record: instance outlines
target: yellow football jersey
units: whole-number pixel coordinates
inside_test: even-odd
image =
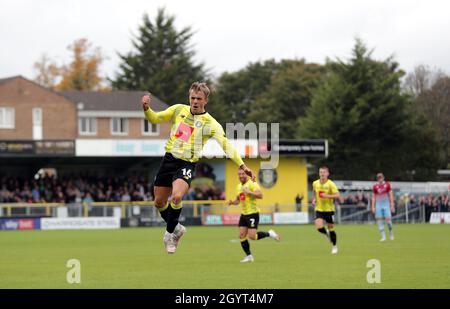
[[[248,195],[244,193],[244,188],[246,188],[253,192],[259,190],[260,190],[260,186],[255,182],[254,182],[250,179],[248,179],[248,180],[245,184],[239,183],[237,187],[237,192],[239,199],[239,204],[242,208],[241,210],[242,214],[247,215],[256,213],[260,213],[260,209],[256,206],[257,202],[255,197]]]
[[[324,184],[320,183],[320,179],[313,182],[313,190],[315,195],[316,201],[316,211],[326,212],[330,212],[335,211],[334,200],[329,198],[321,198],[319,195],[320,192],[324,192],[326,194],[334,194],[339,192],[336,185],[335,186],[334,182],[328,179]]]
[[[232,159],[238,166],[242,166],[243,162],[236,148],[230,144],[221,125],[208,113],[197,115],[193,115],[190,111],[190,105],[176,104],[160,112],[155,112],[150,108],[144,112],[147,119],[154,124],[170,121],[172,122],[170,136],[165,145],[165,150],[177,158],[191,162],[197,162],[201,156],[203,147],[210,138],[215,138],[228,157]]]

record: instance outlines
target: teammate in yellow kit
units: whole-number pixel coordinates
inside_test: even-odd
[[[142,106],[146,117],[151,123],[155,124],[169,121],[172,123],[170,135],[165,147],[166,152],[154,181],[154,188],[155,204],[167,225],[166,232],[163,239],[167,253],[175,253],[179,240],[186,230],[178,221],[182,207],[182,198],[188,190],[195,170],[195,163],[199,160],[204,144],[211,138],[216,139],[229,158],[233,160],[241,170],[254,179],[254,174],[244,163],[236,150],[230,143],[226,137],[222,126],[209,114],[205,110],[210,91],[206,83],[194,82],[189,89],[189,99],[190,105],[178,104],[172,106],[161,112],[155,112],[150,108],[151,98],[150,94],[144,95],[142,99]],[[170,195],[171,201],[167,203]]]
[[[248,178],[247,174],[243,170],[239,170],[238,174],[240,182],[237,187],[237,195],[235,199],[228,202],[229,205],[236,205],[240,204],[242,208],[239,223],[239,235],[242,248],[247,255],[241,262],[243,263],[248,262],[253,262],[254,260],[250,250],[250,245],[246,236],[253,240],[259,240],[269,236],[279,242],[280,238],[272,229],[267,232],[261,231],[257,232],[259,220],[259,213],[260,211],[257,205],[256,199],[262,199],[262,193],[258,184],[253,180]]]
[[[334,211],[335,213],[334,199],[338,199],[340,195],[339,191],[333,181],[329,180],[329,168],[323,165],[319,170],[319,179],[313,182],[313,187],[314,197],[312,202],[315,207],[316,212],[315,221],[315,225],[319,232],[326,235],[333,245],[332,250],[332,254],[337,254],[338,250],[337,245],[337,236],[334,230]],[[327,223],[327,230],[325,227],[325,222]]]

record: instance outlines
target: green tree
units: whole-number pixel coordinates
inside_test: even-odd
[[[258,96],[266,90],[270,84],[272,77],[285,63],[278,63],[274,60],[268,60],[263,62],[250,63],[245,68],[238,71],[230,73],[226,72],[219,77],[215,85],[215,90],[208,107],[209,112],[221,123],[224,124],[228,122],[233,123],[244,123],[248,122],[248,115]]]
[[[418,66],[406,77],[405,86],[407,92],[411,94],[414,100],[413,109],[414,112],[427,118],[438,135],[439,144],[443,146],[441,155],[443,159],[443,163],[442,167],[449,167],[450,161],[450,77],[440,70],[433,70],[425,66]]]
[[[124,55],[118,54],[122,61],[115,79],[111,81],[113,88],[123,90],[146,90],[150,91],[167,103],[172,104],[183,102],[187,99],[189,86],[195,81],[206,81],[207,75],[202,63],[195,64],[193,58],[195,54],[190,44],[193,33],[190,27],[186,27],[178,31],[174,25],[175,17],[166,14],[164,9],[159,9],[155,20],[151,21],[147,15],[143,15],[143,22],[139,29],[139,34],[132,42],[134,50]]]
[[[310,104],[311,92],[320,82],[324,74],[323,66],[307,63],[303,60],[282,60],[278,62],[274,60],[268,60],[261,62],[251,63],[237,72],[221,74],[216,84],[216,90],[208,108],[218,121],[224,124],[228,122],[236,123],[240,122],[245,123],[251,122],[280,123],[280,137],[285,138],[294,138],[297,130],[297,118],[303,114],[305,107]]]
[[[442,154],[444,158],[444,163],[449,164],[450,162],[450,77],[444,76],[437,80],[431,87],[432,88],[426,90],[418,96],[415,102],[415,111],[419,114],[423,114],[426,118],[430,120],[433,125],[434,129],[438,132],[439,142],[442,147]]]
[[[325,82],[314,91],[311,106],[307,108],[306,115],[299,119],[299,136],[306,138],[325,138],[329,140],[330,155],[326,162],[330,167],[335,178],[354,179],[372,179],[375,172],[382,170],[391,179],[423,179],[429,177],[436,177],[436,170],[439,164],[439,159],[435,151],[438,146],[435,132],[423,116],[413,112],[410,96],[401,92],[401,78],[404,74],[392,58],[381,61],[377,61],[372,58],[372,52],[358,39],[353,50],[351,59],[347,62],[340,60],[327,62],[328,73]]]
[[[323,66],[316,64],[307,63],[303,60],[285,60],[283,68],[274,73],[266,90],[259,95],[248,116],[249,121],[280,124],[280,138],[286,138],[291,139],[295,138],[298,130],[297,121],[299,117],[304,115],[305,110],[310,104],[312,92],[321,82],[324,76],[325,71]]]

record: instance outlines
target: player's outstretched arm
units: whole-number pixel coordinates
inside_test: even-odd
[[[339,199],[340,198],[340,194],[338,191],[337,193],[329,194],[321,194],[320,196],[323,198],[335,199]]]
[[[174,105],[161,112],[157,112],[153,111],[150,107],[151,101],[151,94],[149,93],[142,97],[141,101],[145,116],[147,120],[154,124],[156,124],[164,122],[171,120],[176,108],[176,105]]]
[[[225,134],[221,125],[215,122],[212,127],[212,136],[219,144],[228,157],[239,166],[239,168],[243,170],[255,182],[256,177],[252,170],[245,165],[236,148],[230,143]]]
[[[263,195],[261,191],[259,190],[252,191],[248,189],[245,189],[244,192],[248,195],[257,199],[262,199],[263,197]]]
[[[229,206],[234,205],[238,205],[239,203],[239,197],[237,197],[233,200],[229,200],[228,203]]]
[[[256,176],[250,168],[248,168],[245,164],[241,164],[243,165],[239,166],[240,169],[244,170],[245,173],[250,177],[251,177],[252,181],[255,181],[256,180]]]
[[[314,182],[312,186],[313,186],[312,192],[313,194],[311,202],[312,206],[315,207],[316,205],[316,199],[317,193],[315,188],[315,184]]]
[[[340,198],[340,193],[338,189],[334,183],[331,183],[331,194],[327,194],[322,192],[319,193],[319,195],[321,198],[338,199]]]

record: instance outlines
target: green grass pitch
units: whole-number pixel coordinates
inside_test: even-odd
[[[339,255],[330,255],[331,247],[324,235],[318,233],[312,225],[272,227],[283,236],[280,244],[269,238],[250,242],[255,263],[239,264],[244,255],[239,244],[237,227],[189,227],[174,256],[166,254],[162,242],[163,228],[134,228],[115,230],[77,231],[0,231],[0,288],[194,288],[236,288],[240,289],[275,288],[450,288],[450,225],[394,225],[396,240],[380,243],[376,225],[338,225],[336,229],[338,237]],[[81,262],[81,284],[70,284],[66,283],[67,261],[73,257]],[[369,259],[378,259],[381,264],[381,283],[369,284],[366,279],[369,269],[366,264]],[[260,226],[260,230],[268,230],[270,226]]]

